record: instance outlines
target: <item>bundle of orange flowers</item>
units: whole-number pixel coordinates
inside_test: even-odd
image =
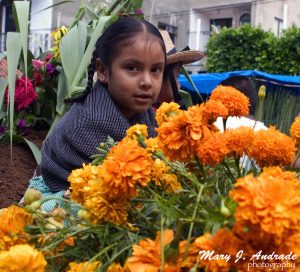
[[[164,103],[157,111],[157,138],[148,138],[146,125],[137,125],[130,128],[122,141],[115,143],[111,139],[99,145],[99,154],[94,156],[94,162],[72,172],[68,179],[70,183],[70,199],[60,199],[61,206],[50,213],[42,212],[39,208],[44,199],[40,199],[23,208],[12,207],[0,212],[0,222],[7,222],[0,227],[0,267],[9,271],[53,271],[107,271],[111,272],[186,271],[291,271],[300,268],[300,188],[300,180],[290,167],[296,158],[297,145],[299,141],[299,119],[291,126],[291,138],[272,127],[257,132],[250,127],[241,127],[220,132],[214,123],[218,117],[225,121],[230,115],[240,116],[248,114],[249,101],[244,95],[231,87],[219,86],[213,91],[210,101],[182,111],[176,103]],[[27,246],[28,255],[21,251],[21,246]],[[14,229],[8,223],[9,219],[14,221]],[[16,261],[10,261],[13,253]],[[25,262],[19,262],[20,258],[26,258]]]

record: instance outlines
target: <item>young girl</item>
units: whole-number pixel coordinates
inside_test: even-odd
[[[155,136],[155,117],[151,106],[156,100],[161,88],[166,57],[164,43],[161,35],[157,28],[145,20],[129,17],[125,17],[111,24],[97,41],[91,62],[88,68],[88,85],[82,96],[71,100],[75,102],[70,109],[57,124],[52,133],[45,142],[42,149],[41,176],[37,176],[31,180],[30,187],[38,189],[45,195],[51,195],[62,196],[64,191],[70,187],[67,178],[72,170],[81,167],[83,163],[91,162],[90,156],[97,153],[96,147],[102,142],[106,141],[108,136],[112,137],[115,141],[121,140],[129,127],[138,123],[148,125],[150,138]],[[97,82],[93,88],[93,74],[97,71]],[[49,211],[52,207],[44,207],[42,208]]]

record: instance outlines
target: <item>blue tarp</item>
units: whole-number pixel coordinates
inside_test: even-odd
[[[212,73],[194,74],[190,75],[191,78],[198,90],[202,95],[210,95],[213,89],[220,84],[220,82],[232,76],[237,76],[237,75],[241,76],[254,77],[258,80],[265,81],[269,83],[281,85],[289,87],[295,88],[300,95],[300,76],[292,76],[272,74],[267,73],[254,70],[244,70],[242,71],[237,71],[218,73]],[[181,85],[183,90],[189,91],[192,95],[197,93],[184,75],[179,75],[179,81]]]

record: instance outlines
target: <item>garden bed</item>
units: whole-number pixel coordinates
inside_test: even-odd
[[[36,163],[33,155],[29,148],[24,144],[13,144],[12,151],[12,158],[10,155],[10,147],[9,143],[0,142],[0,208],[6,207],[14,203],[19,201],[22,197],[28,185],[28,182],[32,176],[34,171],[36,167]],[[47,132],[45,131],[34,131],[28,139],[36,144],[40,148],[43,140]]]

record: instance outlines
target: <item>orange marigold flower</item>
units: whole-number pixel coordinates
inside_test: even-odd
[[[170,169],[170,167],[165,164],[163,160],[159,159],[155,159],[152,170],[151,175],[151,180],[154,181],[155,184],[159,186],[160,184],[160,180],[163,174],[167,173]]]
[[[285,233],[295,232],[299,232],[300,228],[300,184],[294,172],[284,171],[278,167],[272,167],[270,168],[264,168],[263,172],[256,178],[252,175],[248,175],[242,178],[238,179],[234,189],[230,193],[230,197],[238,203],[238,206],[235,212],[235,218],[238,223],[251,228],[251,226],[259,225],[263,232],[276,236],[280,241]]]
[[[127,137],[133,140],[137,139],[137,137],[141,137],[142,136],[143,138],[147,138],[148,135],[147,126],[143,124],[137,124],[127,129],[126,133],[126,137]]]
[[[177,103],[173,102],[169,103],[163,102],[161,106],[157,109],[156,114],[156,120],[158,125],[161,126],[162,124],[170,119],[170,117],[177,115],[181,110],[179,109],[180,107]]]
[[[241,249],[241,245],[239,240],[232,233],[232,232],[226,229],[221,229],[213,236],[209,235],[211,234],[206,234],[197,238],[192,245],[194,257],[198,260],[198,267],[205,267],[205,271],[228,271],[234,267],[234,261],[236,257],[237,252]],[[213,255],[220,255],[227,256],[227,259],[223,258],[217,259],[209,259],[210,252],[213,252]],[[197,255],[194,255],[196,251]]]
[[[106,272],[124,272],[126,271],[121,265],[117,263],[114,263],[112,264],[107,268]]]
[[[87,217],[93,224],[97,224],[105,222],[111,222],[117,225],[122,225],[127,223],[128,209],[129,205],[127,199],[122,199],[108,200],[101,191],[93,191],[95,192],[90,194],[86,197],[85,206],[87,209]]]
[[[94,272],[99,268],[100,268],[102,264],[100,262],[96,261],[92,262],[85,262],[79,263],[73,262],[69,263],[69,270],[68,268],[67,272]]]
[[[205,103],[204,110],[203,114],[204,118],[208,120],[208,123],[212,123],[215,122],[218,117],[222,117],[224,120],[228,115],[228,110],[223,104],[221,101],[210,99]]]
[[[27,213],[23,208],[13,205],[11,207],[5,208],[0,211],[0,251],[9,249],[13,245],[25,243],[27,242],[27,235],[23,230],[25,226],[32,223],[32,218],[31,214]]]
[[[16,245],[12,247],[7,251],[0,251],[0,271],[13,272],[19,271],[26,272],[44,272],[47,264],[43,255],[43,254],[28,244],[22,245]]]
[[[249,107],[250,105],[248,97],[236,89],[230,86],[226,86],[218,85],[212,92],[210,99],[220,101],[228,110],[228,115],[231,116],[244,116],[249,114]]]
[[[153,165],[153,161],[151,157],[144,148],[140,147],[137,141],[125,138],[112,148],[101,166],[101,169],[99,175],[103,183],[103,187],[106,191],[109,194],[113,197],[125,197],[129,198],[136,195],[137,189],[137,185],[146,186],[150,180],[151,169]]]
[[[293,161],[295,157],[296,148],[294,143],[292,139],[288,136],[280,132],[273,127],[268,128],[270,129],[257,131],[255,132],[253,141],[251,144],[248,155],[256,161],[260,167],[271,166],[285,166],[290,165]]]
[[[244,153],[247,153],[254,139],[254,131],[252,128],[248,127],[238,127],[240,128],[233,129],[229,129],[224,132],[224,136],[222,137],[226,143],[226,144],[228,151],[228,155],[231,155],[235,157],[239,157],[243,156]]]
[[[148,138],[146,139],[145,140],[146,148],[147,152],[153,153],[161,150],[159,148],[158,138]]]
[[[166,192],[171,193],[173,193],[181,189],[182,188],[181,185],[178,180],[176,175],[171,173],[165,173],[167,174],[163,174],[161,178],[161,183],[162,181],[163,186],[166,190]]]
[[[296,141],[296,144],[299,144],[300,142],[300,117],[296,117],[294,122],[292,124],[290,128],[290,134],[292,138],[292,139]]]
[[[133,245],[132,257],[127,258],[126,267],[130,272],[134,272],[138,271],[141,272],[156,271],[160,271],[161,263],[161,234],[162,233],[158,232],[155,240],[147,239],[141,240],[138,245]],[[166,246],[174,239],[174,234],[172,230],[165,230],[163,234],[164,239],[163,244]],[[174,264],[168,264],[165,260],[164,272],[179,272],[180,268]]]
[[[215,134],[206,140],[199,143],[197,147],[197,154],[200,162],[205,165],[215,166],[217,164],[223,161],[225,157],[229,152],[229,151],[226,144],[226,137],[224,137],[224,134],[219,133],[215,133]]]
[[[83,204],[84,202],[85,195],[85,191],[89,185],[90,187],[89,182],[96,180],[97,178],[99,168],[98,166],[94,166],[91,164],[83,164],[83,168],[73,170],[69,176],[68,175],[68,180],[70,183],[71,195],[71,199],[76,202],[79,203]]]
[[[207,124],[206,120],[203,119],[203,105],[196,106],[190,107],[188,111],[183,111],[177,115],[172,118],[172,120],[163,123],[161,127],[157,128],[159,144],[160,147],[168,159],[172,160],[187,161],[194,157],[195,148],[194,148],[198,141],[205,139],[211,136],[213,132],[218,129],[212,125]]]

